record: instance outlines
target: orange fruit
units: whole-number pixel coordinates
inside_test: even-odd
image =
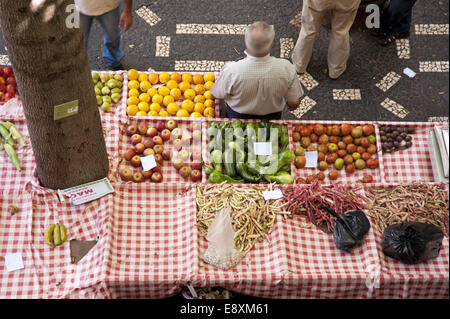
[[[140,102],[138,105],[139,110],[144,112],[148,112],[150,108],[149,107],[148,103],[144,102]]]
[[[194,98],[193,102],[194,100],[194,103],[201,103],[203,104],[205,102],[206,98],[202,95],[198,95]]]
[[[177,117],[189,117],[189,112],[184,109],[181,109],[177,111],[176,114]]]
[[[158,93],[158,90],[157,89],[152,87],[153,88],[150,88],[147,92],[150,96],[151,97],[152,97]]]
[[[157,114],[160,116],[164,117],[168,117],[169,115],[169,113],[167,111],[163,110],[162,110]]]
[[[208,82],[205,82],[204,86],[206,90],[210,90],[212,88],[214,84],[214,82],[210,81],[206,81]]]
[[[159,81],[164,84],[168,82],[170,78],[170,75],[166,72],[161,72],[159,76]]]
[[[140,102],[138,97],[134,96],[130,96],[127,100],[127,104],[128,106],[131,105],[138,105],[139,103]]]
[[[155,103],[162,104],[163,102],[163,96],[162,96],[159,94],[155,94],[152,98],[152,102]]]
[[[167,112],[172,115],[175,115],[179,109],[179,107],[177,103],[173,102],[174,103],[170,103],[167,107]]]
[[[215,113],[214,109],[211,107],[207,107],[204,111],[203,115],[206,117],[214,117]]]
[[[210,91],[209,90],[205,92],[204,91],[204,96],[208,101],[208,99],[213,100],[214,98],[214,97]]]
[[[214,108],[215,104],[213,100],[209,99],[207,99],[204,104],[206,108],[211,107],[209,108]]]
[[[194,74],[193,79],[193,83],[197,85],[198,84],[202,84],[204,80],[202,75],[198,74]]]
[[[192,75],[189,73],[183,73],[182,76],[182,81],[185,82],[191,83],[192,81]]]
[[[178,87],[178,83],[177,82],[173,80],[169,80],[166,84],[166,88],[167,86],[171,91],[171,89],[176,88]]]
[[[133,116],[137,114],[139,111],[139,109],[137,105],[131,105],[127,106],[127,115]]]
[[[128,82],[128,88],[131,89],[139,89],[140,87],[140,85],[138,81],[136,80],[132,80]]]
[[[178,86],[182,93],[183,91],[183,93],[187,90],[191,88],[191,84],[188,82],[186,81],[180,82]]]
[[[184,94],[185,99],[187,99],[191,100],[195,98],[196,94],[194,90],[193,89],[189,89],[185,91]]]
[[[203,114],[203,113],[205,109],[205,107],[203,103],[195,103],[194,107],[194,111],[199,113]]]
[[[178,72],[174,72],[170,75],[170,79],[178,83],[181,82],[182,78],[182,77]]]
[[[158,74],[153,72],[154,73],[150,73],[148,77],[148,81],[153,85],[158,84],[159,80],[159,78]]]
[[[163,103],[166,107],[171,103],[175,102],[175,100],[172,96],[168,95],[166,96],[164,96]]]
[[[170,96],[171,96],[176,100],[180,99],[181,95],[182,94],[180,89],[178,88],[173,88],[170,92]]]
[[[192,112],[190,115],[190,117],[202,117],[202,114],[198,112]]]
[[[187,100],[187,99],[183,101],[181,105],[181,108],[184,109],[190,113],[191,112],[194,110],[194,102],[193,104],[192,100]]]
[[[206,90],[203,84],[197,84],[194,88],[194,90],[197,95],[201,95],[205,93]]]
[[[146,81],[143,81],[139,83],[139,87],[141,91],[142,92],[146,92],[151,88],[151,84],[150,82],[145,80]]]
[[[150,106],[150,111],[160,112],[161,108],[160,104],[156,103],[152,103]]]
[[[155,111],[150,111],[148,114],[148,116],[154,116],[152,117],[156,116],[159,116],[159,113]]]
[[[142,111],[138,111],[140,112],[137,112],[136,116],[147,116],[147,113]]]
[[[209,81],[214,82],[215,80],[215,75],[212,73],[206,73],[205,75],[204,73],[203,79],[204,77],[204,81],[205,83]]]
[[[133,80],[137,80],[139,76],[139,74],[137,70],[135,69],[130,69],[129,71],[128,69],[127,76],[129,81]]]
[[[161,96],[165,97],[163,96],[166,96],[170,94],[170,89],[165,86],[162,86],[158,88],[158,92]]]
[[[132,89],[130,89],[128,93],[129,96],[134,96],[139,97],[139,90],[134,88]]]
[[[146,102],[146,103],[150,102],[151,98],[151,96],[147,93],[143,93],[139,95],[139,100],[142,102]]]
[[[140,73],[137,80],[140,82],[147,81],[148,79],[148,75],[145,73]]]

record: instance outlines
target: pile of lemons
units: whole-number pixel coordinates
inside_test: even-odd
[[[214,85],[215,77],[214,73],[196,74],[174,72],[170,74],[166,72],[157,73],[151,72],[152,73],[139,72],[133,68],[127,71],[128,81],[127,115],[134,116],[165,116],[188,117],[215,117],[215,105],[214,98],[209,89]]]

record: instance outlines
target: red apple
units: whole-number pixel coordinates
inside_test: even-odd
[[[156,155],[157,154],[162,154],[164,150],[164,146],[162,145],[155,145],[153,148],[153,149]]]
[[[124,181],[131,181],[133,178],[133,172],[128,168],[124,168],[120,173],[121,179]]]
[[[153,140],[149,138],[145,138],[147,139],[144,139],[142,143],[145,145],[145,148],[153,148],[154,144]]]
[[[161,154],[158,153],[154,155],[155,161],[157,163],[162,164],[163,162],[163,158]]]
[[[144,144],[142,143],[137,143],[135,146],[136,153],[138,154],[142,154],[146,148]]]
[[[136,155],[136,153],[135,149],[131,148],[127,149],[124,153],[124,155],[123,155],[126,160],[129,161]]]
[[[132,166],[137,167],[139,167],[141,164],[140,156],[139,155],[135,155],[131,160],[131,162]]]
[[[135,145],[142,142],[142,136],[139,134],[133,134],[131,137],[131,141],[133,145]]]
[[[174,168],[178,170],[182,168],[184,165],[184,161],[182,159],[178,158],[177,158],[173,160],[173,164]]]
[[[181,139],[182,135],[182,131],[181,129],[177,127],[178,128],[173,129],[171,133],[171,139],[173,140],[177,139]]]
[[[146,148],[143,152],[143,156],[155,155],[153,154],[155,154],[155,151],[151,148]]]
[[[4,68],[4,73],[5,77],[10,77],[14,75],[13,69],[11,67],[8,67]]]
[[[170,130],[171,131],[175,128],[177,127],[177,122],[173,120],[169,120],[166,124],[166,128]]]
[[[143,181],[144,179],[144,177],[142,173],[141,172],[137,172],[135,173],[134,173],[132,177],[133,177],[133,181],[138,183]]]
[[[191,179],[191,180],[195,182],[196,181],[201,180],[202,176],[201,171],[197,169],[193,169],[190,175]]]
[[[163,145],[163,141],[161,137],[159,136],[154,136],[153,139],[154,144],[157,145]]]
[[[160,135],[163,140],[163,141],[167,141],[170,140],[171,135],[171,131],[168,129],[164,129],[161,133]]]
[[[175,141],[174,139],[173,146],[177,149],[175,150],[180,150],[182,147],[182,143],[181,139],[176,139]]]
[[[188,178],[190,176],[191,172],[191,170],[189,166],[185,166],[181,167],[179,171],[180,175],[184,178]]]
[[[127,127],[126,134],[129,136],[131,136],[137,133],[138,131],[137,126],[135,125],[130,125]]]
[[[16,91],[16,89],[13,85],[9,84],[8,84],[6,88],[6,92],[11,94],[14,95],[15,95]]]
[[[157,172],[154,172],[151,177],[152,182],[153,182],[157,183],[162,182],[163,177],[161,173]]]
[[[151,179],[151,177],[153,173],[153,171],[151,170],[147,170],[149,171],[143,171],[142,174],[145,180],[146,179]]]
[[[168,149],[164,149],[164,150],[161,155],[162,155],[163,159],[169,161],[171,158],[171,151]]]
[[[201,170],[202,166],[201,162],[199,161],[193,161],[190,165],[193,170]]]
[[[155,125],[155,127],[159,132],[163,131],[166,127],[165,123],[162,121],[157,121]]]
[[[15,94],[7,93],[5,95],[5,101],[8,101],[14,98],[15,96]]]
[[[8,77],[6,81],[6,83],[10,85],[17,86],[16,80],[14,76],[10,76],[12,77]]]
[[[147,133],[148,127],[146,123],[144,122],[140,122],[138,125],[138,131],[141,135],[145,135]]]
[[[0,92],[6,92],[6,85],[4,83],[0,82]]]
[[[153,173],[156,173],[157,172],[162,174],[163,168],[162,170],[162,165],[158,163],[156,163],[156,167],[152,168]]]
[[[158,132],[156,128],[152,127],[151,127],[149,128],[148,129],[146,135],[150,137],[153,137],[158,135]]]

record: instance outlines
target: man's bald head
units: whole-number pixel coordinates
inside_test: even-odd
[[[272,47],[275,35],[274,27],[263,21],[259,21],[252,24],[246,28],[245,33],[245,42],[248,52],[253,55],[263,56],[269,54]]]

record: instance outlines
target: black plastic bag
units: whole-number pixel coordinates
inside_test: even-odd
[[[417,264],[437,257],[440,251],[444,234],[439,228],[431,224],[418,222],[404,222],[392,225],[386,228],[384,232],[384,236],[382,246],[383,252],[388,256],[407,264]]]
[[[360,243],[368,232],[370,228],[370,223],[367,217],[362,211],[358,210],[352,211],[348,213],[342,215],[338,215],[335,211],[328,207],[323,207],[324,209],[337,218],[334,224],[333,236],[334,238],[335,246],[339,249],[347,252],[351,251],[353,247]]]

